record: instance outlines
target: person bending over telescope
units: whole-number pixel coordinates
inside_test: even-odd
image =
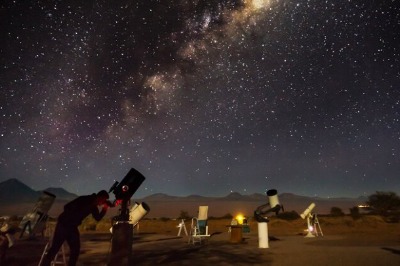
[[[108,201],[109,195],[104,189],[96,194],[81,196],[64,205],[64,211],[59,215],[53,238],[51,247],[45,256],[43,261],[42,266],[50,266],[52,261],[65,241],[67,241],[70,249],[69,266],[75,266],[79,256],[80,250],[80,236],[78,227],[82,222],[84,218],[91,214],[95,220],[99,221],[103,218],[107,211],[108,207],[112,206],[111,202]],[[97,207],[102,205],[101,212]]]

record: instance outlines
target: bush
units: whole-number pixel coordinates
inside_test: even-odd
[[[234,217],[229,213],[226,214],[220,218],[224,219],[231,219]]]
[[[355,220],[356,220],[362,217],[361,216],[361,215],[358,207],[356,206],[353,207],[349,209],[350,213],[350,216]]]
[[[376,193],[369,196],[368,199],[367,203],[373,211],[375,213],[385,216],[392,212],[400,209],[400,198],[396,193],[392,192],[379,192],[377,191]]]
[[[290,212],[283,212],[279,214],[278,214],[277,218],[284,220],[295,220],[301,217],[300,216],[296,211],[292,211]]]
[[[330,213],[331,215],[336,217],[343,216],[345,215],[343,211],[338,207],[332,207],[330,211]]]
[[[181,210],[178,219],[182,219],[187,220],[191,219],[191,218],[188,213],[189,212],[185,211]]]

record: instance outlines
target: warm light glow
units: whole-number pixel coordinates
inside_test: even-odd
[[[238,214],[235,218],[238,222],[238,224],[243,224],[243,220],[246,218],[241,214]]]

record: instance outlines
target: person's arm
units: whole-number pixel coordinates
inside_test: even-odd
[[[105,205],[104,203],[100,212],[99,211],[97,207],[97,205],[94,209],[93,207],[92,215],[93,217],[96,221],[100,221],[105,215],[107,211],[109,206],[108,205],[106,202]]]

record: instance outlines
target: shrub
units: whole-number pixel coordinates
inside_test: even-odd
[[[224,219],[231,219],[234,217],[229,213],[226,214],[220,218]]]
[[[279,214],[278,214],[277,218],[284,220],[295,220],[299,218],[300,218],[300,216],[297,212],[293,210],[294,211],[288,212],[283,212]]]
[[[191,219],[191,218],[188,213],[189,212],[185,211],[181,210],[178,219],[183,219],[187,220]]]
[[[400,198],[396,193],[392,192],[379,192],[377,191],[376,193],[369,196],[368,199],[367,203],[373,211],[373,212],[384,216],[389,214],[389,213],[400,209]]]
[[[344,216],[345,215],[343,211],[338,207],[332,207],[330,211],[330,213],[331,215],[336,217],[340,216]]]
[[[349,209],[350,213],[350,216],[355,220],[356,220],[362,217],[361,216],[361,215],[358,207],[356,206],[353,207]]]

